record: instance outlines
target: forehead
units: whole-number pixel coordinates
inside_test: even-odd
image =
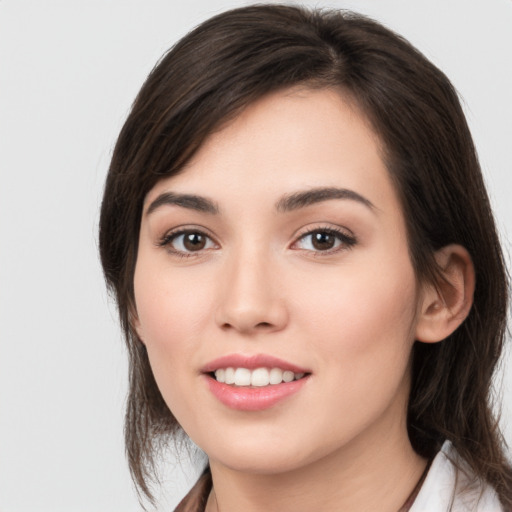
[[[393,187],[383,160],[381,143],[368,121],[355,104],[336,90],[294,88],[270,94],[249,105],[236,118],[208,137],[201,147],[179,174],[162,180],[151,190],[146,199],[146,205],[163,192],[170,190],[180,193],[195,193],[222,200],[245,194],[274,196],[294,190],[328,186],[348,188],[368,197],[373,204],[385,203]]]

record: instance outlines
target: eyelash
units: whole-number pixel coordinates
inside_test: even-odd
[[[293,244],[294,245],[310,236],[317,234],[326,234],[334,237],[341,243],[336,247],[325,250],[316,250],[302,249],[306,251],[312,252],[315,257],[319,257],[326,256],[350,249],[357,244],[357,240],[354,235],[347,233],[347,231],[338,228],[330,227],[317,227],[319,228],[309,229],[299,235],[297,239]]]
[[[297,250],[302,250],[313,253],[315,257],[326,256],[350,249],[357,244],[357,239],[352,235],[343,230],[331,227],[320,227],[313,229],[309,229],[298,236],[295,242],[293,242],[292,246],[307,238],[317,233],[326,234],[335,237],[340,243],[338,246],[331,249],[324,250],[296,249]],[[190,251],[188,252],[175,249],[172,247],[172,243],[181,236],[189,234],[194,234],[204,237],[215,245],[218,245],[210,236],[200,229],[180,229],[180,230],[168,232],[158,241],[157,246],[166,248],[174,256],[185,258],[196,257],[211,249],[201,249],[197,251]]]
[[[203,237],[217,245],[210,236],[203,231],[199,229],[194,229],[188,228],[186,229],[180,229],[176,231],[172,231],[167,233],[158,241],[157,246],[166,248],[173,256],[184,258],[196,257],[206,250],[211,250],[209,249],[204,249],[197,251],[192,251],[188,252],[174,249],[171,244],[180,236],[193,234],[202,236]]]

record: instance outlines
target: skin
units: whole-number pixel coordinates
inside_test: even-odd
[[[335,91],[295,89],[272,94],[247,107],[236,119],[210,137],[180,174],[160,181],[147,195],[141,224],[138,256],[134,278],[137,332],[146,346],[156,381],[169,408],[190,437],[209,457],[214,485],[206,510],[237,511],[398,511],[425,469],[426,462],[414,453],[407,436],[406,408],[410,385],[410,353],[415,339],[438,341],[465,316],[463,311],[442,333],[433,321],[446,306],[430,288],[420,287],[409,257],[405,224],[399,200],[381,156],[380,141],[358,109]],[[206,363],[228,354],[269,354],[308,369],[312,373],[299,393],[264,411],[237,411],[222,404],[211,393],[200,370]],[[321,187],[335,187],[354,191],[374,206],[350,198],[326,200],[284,212],[276,210],[276,202],[291,194]],[[147,211],[156,198],[167,192],[205,196],[219,208],[216,214],[164,203]],[[313,245],[310,232],[334,229],[356,241],[351,245],[340,238],[328,252]],[[205,234],[207,242],[201,250],[187,250],[181,237],[168,237],[177,228]],[[444,264],[459,279],[457,262],[466,261],[464,252],[443,253]]]

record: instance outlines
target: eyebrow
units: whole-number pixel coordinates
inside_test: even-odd
[[[315,204],[333,199],[352,200],[360,203],[372,210],[376,209],[372,202],[363,196],[352,190],[348,189],[332,187],[322,187],[309,190],[296,192],[282,197],[276,204],[275,207],[278,212],[291,212]],[[220,210],[217,204],[209,198],[192,194],[185,194],[170,192],[166,192],[161,194],[151,203],[146,212],[146,216],[150,214],[160,207],[166,205],[175,205],[180,207],[214,215],[219,214]]]
[[[363,196],[352,190],[348,189],[332,187],[323,187],[321,188],[315,188],[310,190],[297,192],[283,197],[276,203],[276,210],[280,212],[287,212],[299,209],[318,203],[334,199],[352,200],[360,203],[372,210],[377,209],[372,202]]]
[[[161,194],[151,203],[146,212],[147,216],[163,205],[174,205],[208,214],[219,214],[219,208],[215,202],[207,198],[201,196],[190,194],[182,194],[170,192],[166,192]]]

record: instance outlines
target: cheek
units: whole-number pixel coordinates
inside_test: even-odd
[[[409,390],[409,361],[414,338],[417,290],[414,272],[409,262],[403,259],[402,263],[389,265],[384,260],[380,260],[381,265],[351,265],[339,272],[337,278],[324,279],[318,274],[301,285],[300,289],[308,292],[296,290],[302,298],[296,304],[299,312],[297,330],[302,336],[306,349],[314,360],[319,385],[328,392],[319,394],[312,409],[317,419],[312,427],[311,436],[320,425],[330,434],[325,437],[326,443],[331,440],[349,439],[390,409],[395,411],[394,418],[403,419],[403,411]]]
[[[157,343],[166,341],[171,344],[173,339],[182,340],[186,346],[188,338],[193,338],[193,332],[200,327],[203,319],[207,317],[208,307],[208,295],[205,291],[204,284],[194,282],[189,275],[183,283],[176,276],[172,279],[164,274],[153,280],[149,279],[140,279],[139,285],[136,273],[135,286],[136,305],[140,324],[140,332],[142,340],[148,343]]]
[[[368,369],[377,368],[379,372],[399,366],[403,368],[407,363],[414,338],[417,304],[417,288],[414,272],[408,259],[398,254],[396,258],[382,259],[375,261],[366,261],[359,259],[355,264],[349,264],[338,272],[323,276],[318,273],[301,284],[301,291],[297,288],[298,306],[302,313],[298,315],[301,329],[310,332],[321,350],[319,352],[326,361],[330,359],[349,361],[350,365],[344,365],[344,371],[348,369],[352,374],[362,370],[365,365]]]
[[[160,375],[165,375],[165,380],[171,379],[184,370],[184,361],[190,363],[199,346],[200,334],[211,317],[211,291],[204,277],[192,272],[175,272],[164,264],[158,269],[158,261],[146,266],[142,255],[137,264],[134,279],[135,298],[139,323],[138,332],[147,349],[153,371],[160,386]]]
[[[168,268],[157,270],[154,265],[144,265],[142,260],[135,273],[134,280],[135,296],[139,322],[139,335],[146,347],[151,368],[158,387],[168,407],[183,426],[200,424],[200,414],[195,407],[191,407],[190,396],[194,396],[198,391],[195,387],[198,383],[194,377],[199,370],[200,362],[196,360],[205,326],[211,316],[210,310],[211,294],[204,279],[195,279],[192,272],[184,273],[174,272]]]

